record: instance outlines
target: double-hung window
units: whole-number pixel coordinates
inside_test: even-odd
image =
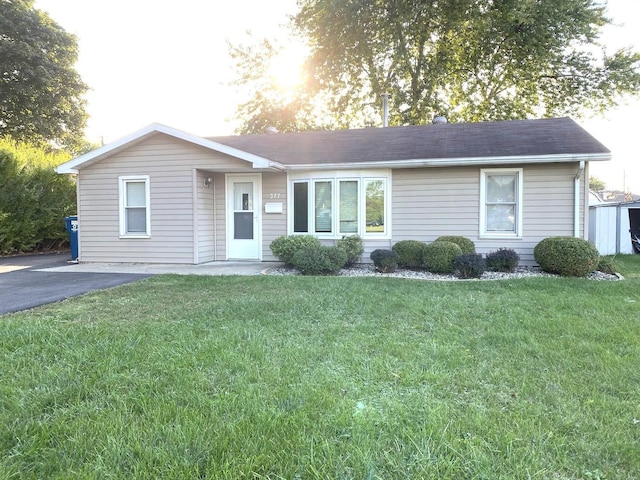
[[[482,169],[481,174],[480,197],[480,237],[522,237],[522,205],[523,183],[523,169]]]
[[[120,213],[119,219],[120,227],[120,236],[131,238],[148,238],[150,235],[150,207],[149,176],[123,176],[119,178],[119,191]]]
[[[307,177],[293,180],[291,186],[292,233],[305,233],[327,238],[340,238],[345,235],[356,234],[367,236],[385,236],[389,234],[386,220],[388,207],[387,178],[370,178],[346,174],[342,177],[322,178]]]

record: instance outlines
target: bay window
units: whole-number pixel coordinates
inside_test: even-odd
[[[356,234],[363,236],[387,236],[386,218],[388,207],[387,178],[370,178],[345,174],[345,177],[319,178],[310,177],[291,180],[291,201],[290,210],[293,214],[290,227],[293,233],[301,233],[312,234],[327,238],[340,238],[345,235]]]

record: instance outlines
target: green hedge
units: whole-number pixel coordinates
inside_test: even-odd
[[[347,258],[346,266],[350,266],[356,263],[364,251],[364,247],[362,238],[357,235],[351,235],[349,236],[344,236],[338,241],[336,246],[346,252]]]
[[[511,273],[514,272],[518,265],[520,260],[519,256],[515,250],[507,248],[501,248],[496,251],[491,252],[486,255],[486,267],[490,270],[500,272],[507,272]]]
[[[534,259],[544,271],[558,274],[562,276],[584,277],[597,268],[599,260],[599,254],[595,246],[586,240],[580,238],[570,237],[549,237],[538,243],[534,249]]]
[[[395,251],[386,249],[375,249],[370,255],[371,260],[372,260],[376,269],[377,270],[382,273],[394,273],[398,264],[398,255]]]
[[[310,235],[293,235],[289,236],[280,236],[271,242],[270,247],[272,253],[288,266],[293,266],[293,256],[300,249],[308,247],[319,247],[321,244],[319,240],[315,237]]]
[[[468,279],[481,278],[486,268],[485,260],[481,254],[463,254],[455,258],[454,265],[458,277],[462,279]]]
[[[392,246],[392,250],[398,254],[398,264],[400,267],[411,268],[418,268],[422,267],[422,259],[425,243],[417,240],[403,240],[396,243]]]
[[[435,273],[452,273],[455,271],[455,267],[454,263],[456,258],[462,254],[462,249],[455,243],[447,241],[436,241],[425,246],[423,252],[423,262],[428,271]]]
[[[459,246],[463,254],[472,254],[476,253],[475,245],[473,241],[465,237],[448,235],[449,236],[441,236],[436,239],[435,242],[444,241],[453,243]]]
[[[69,235],[65,228],[64,217],[76,214],[76,188],[74,183],[69,177],[55,173],[51,167],[21,163],[15,152],[8,149],[0,149],[0,178],[3,184],[0,190],[0,253],[4,254],[61,248],[68,245]]]
[[[335,275],[345,266],[348,256],[346,252],[340,248],[336,247],[322,246],[308,246],[299,250],[293,255],[292,262],[293,266],[297,269],[304,275]]]

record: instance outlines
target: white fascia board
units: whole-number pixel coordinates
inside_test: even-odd
[[[412,159],[391,161],[314,164],[301,164],[287,165],[286,169],[290,171],[303,170],[326,170],[380,168],[408,168],[431,167],[499,165],[532,164],[547,163],[566,163],[584,161],[609,161],[612,157],[610,153],[604,154],[575,154],[528,156],[485,157],[423,159]]]
[[[160,124],[154,123],[140,130],[107,145],[101,147],[88,153],[64,163],[55,168],[55,172],[64,174],[78,173],[78,169],[97,161],[107,155],[113,154],[129,146],[142,140],[150,135],[157,133],[161,133],[222,153],[250,162],[254,168],[272,168],[283,170],[284,168],[281,164],[259,156],[215,142]]]

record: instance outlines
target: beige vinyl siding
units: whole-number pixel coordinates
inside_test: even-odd
[[[262,257],[263,261],[278,261],[277,257],[274,257],[270,249],[270,245],[273,240],[279,236],[287,234],[287,175],[284,173],[262,173]],[[266,213],[264,205],[269,202],[273,202],[282,203],[283,209],[283,214]]]
[[[442,235],[461,235],[473,240],[479,253],[485,254],[501,247],[512,248],[520,254],[522,265],[534,264],[533,249],[538,242],[546,237],[560,235],[573,236],[574,206],[574,178],[578,168],[576,164],[513,165],[514,168],[523,168],[523,234],[521,239],[479,239],[480,168],[474,167],[394,170],[392,196],[393,243],[401,240],[412,239],[430,242]],[[581,233],[585,226],[581,217]],[[584,177],[580,188],[584,189]],[[584,195],[580,198],[584,206]]]
[[[195,186],[197,194],[197,206],[195,215],[196,221],[197,241],[196,245],[197,249],[197,254],[195,260],[196,263],[202,263],[214,261],[215,257],[214,241],[215,237],[214,233],[214,187],[212,183],[207,187],[204,180],[208,178],[213,178],[213,174],[205,171],[197,170],[195,173]]]
[[[82,233],[80,237],[80,260],[87,262],[139,262],[162,263],[195,263],[194,245],[202,245],[194,235],[194,214],[197,210],[194,193],[194,168],[206,171],[252,171],[248,163],[162,134],[158,134],[81,170],[78,176],[79,184],[78,212]],[[150,189],[151,237],[144,239],[133,239],[119,238],[119,214],[118,177],[127,175],[150,175]],[[224,239],[224,235],[218,235],[218,240]],[[224,197],[224,182],[221,189]],[[224,200],[221,204],[224,211]]]
[[[215,260],[219,261],[226,260],[226,203],[225,199],[226,189],[226,184],[225,175],[221,173],[219,174],[215,174],[213,178],[214,192],[215,197],[214,202],[214,219],[215,229],[214,233],[215,239]]]
[[[479,229],[480,168],[426,168],[394,170],[392,180],[392,221],[393,243],[409,239],[431,241],[442,235],[459,235],[477,238]]]

